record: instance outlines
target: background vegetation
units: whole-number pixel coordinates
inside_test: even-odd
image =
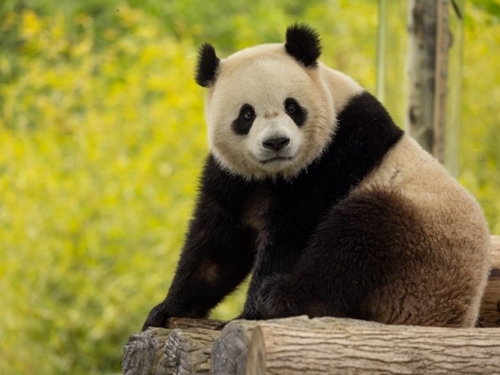
[[[263,42],[281,41],[286,26],[295,21],[306,21],[322,32],[325,48],[324,61],[356,78],[371,91],[375,90],[377,5],[375,1],[281,0],[228,0],[215,4],[201,0],[56,1],[52,0],[4,0],[0,5],[0,267],[0,367],[2,374],[98,374],[120,372],[121,351],[129,334],[138,330],[150,308],[164,297],[170,283],[196,191],[197,176],[206,151],[203,111],[203,90],[195,86],[192,76],[197,46],[205,40],[214,43],[221,56],[246,46]],[[475,2],[467,7],[461,146],[460,181],[478,197],[487,215],[492,232],[500,233],[500,202],[496,193],[500,190],[498,104],[500,100],[500,71],[497,67],[500,36],[497,1]],[[227,319],[237,314],[243,298],[241,291],[216,309],[212,316]]]

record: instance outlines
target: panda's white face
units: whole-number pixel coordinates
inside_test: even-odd
[[[215,84],[209,89],[206,110],[210,148],[220,165],[233,173],[249,179],[260,179],[279,176],[289,179],[308,167],[323,151],[330,140],[335,129],[335,118],[333,101],[330,92],[321,75],[322,70],[317,67],[307,69],[287,54],[282,44],[271,44],[250,48],[237,53],[221,61]]]

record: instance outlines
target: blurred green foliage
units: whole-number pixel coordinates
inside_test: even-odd
[[[5,374],[98,374],[120,372],[121,351],[129,334],[138,330],[150,308],[164,297],[171,280],[195,196],[198,175],[206,152],[202,91],[192,80],[197,45],[206,40],[214,44],[221,56],[248,45],[282,40],[287,24],[305,20],[322,32],[325,48],[323,61],[357,78],[370,92],[374,90],[375,71],[377,3],[366,0],[347,1],[255,0],[250,4],[245,0],[219,1],[217,5],[201,0],[160,2],[151,0],[107,1],[4,0],[0,5],[0,221],[0,373]],[[464,96],[460,179],[481,201],[493,231],[500,234],[500,201],[496,196],[500,186],[498,167],[500,148],[497,126],[500,72],[495,66],[500,42],[500,27],[484,9],[470,6],[466,31]],[[227,319],[237,315],[245,295],[242,290],[215,310],[212,316]]]

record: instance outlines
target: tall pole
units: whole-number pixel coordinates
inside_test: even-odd
[[[448,23],[448,12],[449,0],[409,0],[409,31],[410,39],[408,68],[410,81],[408,115],[408,129],[410,134],[421,144],[423,148],[430,152],[439,160],[444,163],[445,149],[445,130],[448,68],[448,52],[450,45],[450,33]]]
[[[386,74],[385,61],[387,52],[386,50],[387,28],[387,0],[379,0],[378,19],[378,37],[377,44],[378,42],[377,55],[377,68],[376,91],[377,98],[382,102],[385,102],[385,94]]]

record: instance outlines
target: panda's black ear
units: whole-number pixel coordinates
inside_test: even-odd
[[[220,59],[216,55],[215,50],[213,46],[207,43],[204,43],[199,50],[195,79],[198,84],[203,87],[207,87],[214,83],[216,79],[220,63]]]
[[[317,65],[317,60],[321,54],[322,50],[320,37],[317,31],[307,25],[295,24],[287,28],[286,35],[286,39],[285,48],[288,54],[290,55],[306,67],[313,67]]]

